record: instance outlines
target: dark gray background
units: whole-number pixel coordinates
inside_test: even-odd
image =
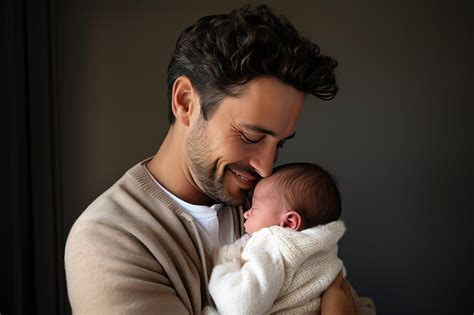
[[[335,100],[327,103],[308,96],[296,136],[284,149],[279,162],[302,161],[318,162],[335,174],[343,196],[343,214],[348,230],[340,246],[340,253],[346,265],[349,280],[359,293],[374,300],[380,314],[470,314],[474,312],[472,283],[473,221],[471,200],[473,195],[473,63],[473,42],[472,6],[469,1],[266,1],[278,12],[286,15],[303,34],[320,45],[322,51],[338,60],[337,73],[340,91]],[[54,63],[56,67],[59,151],[58,169],[61,182],[62,225],[59,229],[64,241],[71,225],[85,207],[135,163],[155,153],[167,131],[166,68],[179,32],[202,16],[226,12],[246,2],[207,0],[192,2],[158,1],[68,1],[55,2],[52,9],[55,33]]]

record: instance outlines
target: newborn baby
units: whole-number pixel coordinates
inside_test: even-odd
[[[330,174],[318,165],[307,163],[293,163],[277,167],[272,175],[263,179],[256,185],[252,200],[252,207],[244,213],[246,235],[232,244],[224,246],[215,251],[213,255],[214,266],[209,283],[209,290],[219,313],[224,314],[259,314],[270,313],[289,314],[314,313],[319,311],[321,294],[332,282],[343,267],[342,261],[337,257],[337,243],[346,230],[343,222],[339,220],[341,213],[341,200],[339,191]],[[216,313],[215,309],[207,307],[204,313]]]

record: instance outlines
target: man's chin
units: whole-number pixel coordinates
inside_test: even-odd
[[[246,198],[237,199],[233,198],[231,199],[229,198],[226,200],[222,202],[227,205],[236,207],[242,205],[244,203],[245,199]]]
[[[221,202],[227,205],[234,206],[239,206],[244,204],[246,200],[248,195],[248,191],[241,191],[241,193],[237,194],[227,194],[225,198],[226,199]]]

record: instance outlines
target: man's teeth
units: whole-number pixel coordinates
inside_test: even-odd
[[[233,172],[234,174],[238,176],[241,180],[245,181],[249,181],[250,180],[245,177],[234,171]]]

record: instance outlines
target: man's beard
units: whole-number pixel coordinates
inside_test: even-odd
[[[186,152],[190,170],[192,177],[199,189],[205,193],[209,197],[217,202],[235,206],[242,204],[246,198],[244,193],[240,196],[233,196],[226,190],[224,182],[225,169],[221,170],[221,174],[217,168],[217,160],[213,162],[211,153],[213,149],[210,144],[207,136],[206,121],[200,116],[199,121],[191,131],[186,143]]]

